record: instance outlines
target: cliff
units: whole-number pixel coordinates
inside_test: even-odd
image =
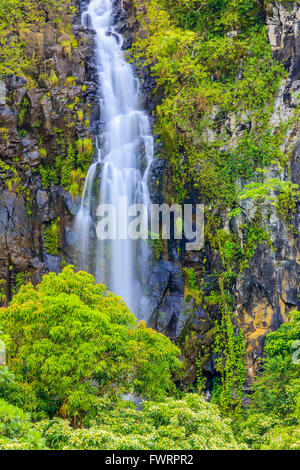
[[[32,59],[29,70],[19,75],[5,70],[0,83],[0,156],[1,185],[0,190],[0,272],[2,301],[6,302],[18,289],[22,282],[30,280],[34,283],[40,282],[42,274],[48,271],[60,271],[61,263],[73,261],[73,218],[86,172],[92,158],[94,137],[98,110],[97,103],[97,78],[95,73],[93,51],[93,34],[81,26],[79,2],[68,2],[67,10],[62,1],[57,11],[51,3],[43,2],[45,10],[40,9],[36,18],[23,19],[15,33],[11,24],[11,35],[18,44],[26,43],[21,66],[28,60]]]
[[[242,330],[245,341],[247,388],[260,366],[260,360],[263,355],[266,334],[277,329],[282,323],[288,321],[290,312],[299,308],[300,267],[299,262],[299,203],[298,199],[287,218],[266,199],[253,210],[254,202],[247,198],[240,201],[240,214],[230,219],[228,215],[231,210],[215,198],[204,201],[202,187],[186,182],[184,201],[198,203],[207,202],[207,225],[211,223],[209,213],[218,217],[218,224],[212,228],[212,237],[207,228],[205,248],[200,252],[186,253],[182,245],[173,240],[163,247],[150,280],[153,309],[151,323],[158,330],[170,336],[179,343],[184,353],[187,370],[186,381],[195,382],[200,361],[208,388],[212,386],[211,380],[218,372],[217,357],[214,346],[216,319],[220,318],[220,304],[211,300],[217,289],[218,274],[225,271],[223,252],[213,238],[217,231],[223,231],[226,235],[222,240],[236,240],[246,254],[248,241],[245,235],[245,226],[251,227],[257,217],[266,233],[260,240],[258,236],[248,255],[248,260],[243,266],[239,265],[229,289],[232,299],[232,321],[237,334]],[[286,130],[279,146],[287,161],[283,167],[271,164],[266,168],[265,183],[275,178],[288,184],[300,185],[299,154],[299,122],[297,116],[297,93],[300,89],[299,41],[300,7],[298,3],[266,2],[258,14],[266,28],[267,37],[272,50],[273,61],[283,66],[285,71],[275,91],[273,110],[268,118],[268,130],[274,135],[280,134],[282,126],[286,124]],[[157,111],[165,101],[164,89],[156,83],[162,79],[157,73],[157,56],[153,55],[148,62],[141,57],[147,48],[156,46],[149,38],[161,24],[155,17],[145,20],[150,11],[147,2],[137,1],[134,9],[129,1],[120,30],[127,35],[126,47],[132,46],[138,57],[138,70],[149,109]],[[216,106],[207,118],[205,131],[210,141],[216,139],[220,133],[226,132],[231,148],[237,148],[243,137],[257,127],[256,118],[251,116],[251,109],[220,115]],[[154,162],[149,182],[152,193],[152,200],[158,203],[174,201],[179,194],[170,190],[174,183],[174,165],[160,142],[156,148],[157,158]],[[242,27],[236,24],[235,30],[226,34],[225,38],[237,37]],[[165,128],[159,124],[155,129],[164,145],[163,135]],[[248,183],[244,178],[237,178],[235,185],[242,189]],[[182,147],[176,158],[186,160],[186,152]],[[228,261],[233,271],[237,268],[233,259]],[[236,72],[242,78],[243,68]],[[182,179],[186,171],[182,165]],[[159,11],[160,2],[156,2],[156,7]],[[193,44],[193,53],[195,49],[196,35]],[[151,22],[155,24],[152,30]]]
[[[132,2],[115,2],[115,16],[117,28],[125,37],[124,48],[128,49],[141,82],[143,101],[155,124],[157,158],[152,165],[149,183],[153,203],[174,202],[179,194],[182,202],[205,203],[208,209],[206,241],[204,251],[188,253],[178,241],[172,240],[157,247],[156,263],[148,283],[148,290],[153,312],[150,322],[157,330],[168,335],[181,346],[186,366],[184,381],[196,383],[199,364],[206,380],[206,388],[211,390],[213,378],[220,373],[219,354],[214,345],[216,337],[216,323],[221,321],[223,305],[219,297],[226,298],[226,309],[230,308],[230,321],[236,338],[242,332],[245,340],[247,387],[258,369],[266,335],[288,319],[289,312],[299,308],[299,201],[283,214],[265,198],[254,211],[248,198],[240,200],[239,213],[230,219],[227,214],[236,206],[230,206],[225,199],[214,198],[215,187],[209,195],[204,191],[205,179],[197,180],[193,171],[193,178],[185,181],[183,177],[192,164],[183,142],[173,155],[174,139],[173,130],[157,124],[162,120],[161,106],[166,96],[165,88],[158,84],[160,76],[154,60],[141,59],[143,42],[149,40],[151,20],[142,21],[141,17],[147,14],[147,1]],[[59,271],[63,263],[78,263],[74,254],[75,235],[73,225],[85,176],[94,153],[95,137],[101,124],[97,99],[98,86],[95,66],[93,32],[81,26],[80,8],[84,7],[84,2],[69,2],[68,6],[77,8],[61,23],[53,13],[51,5],[44,1],[43,21],[26,24],[15,34],[19,41],[26,41],[26,57],[36,57],[31,69],[25,73],[3,73],[0,83],[0,173],[0,275],[2,303],[6,303],[24,281],[38,282],[46,271]],[[266,27],[274,63],[283,64],[284,72],[276,89],[273,110],[269,118],[269,134],[278,135],[283,124],[290,123],[279,145],[281,154],[286,156],[285,165],[266,165],[265,181],[274,178],[300,185],[300,159],[299,123],[297,117],[297,93],[300,88],[299,40],[300,8],[298,3],[269,1],[263,9],[260,1],[257,14]],[[228,141],[222,155],[230,148],[233,153],[257,125],[255,113],[250,110],[224,112],[219,104],[205,108],[208,98],[201,95],[193,109],[192,123],[200,121],[205,114],[207,126],[201,129],[207,144],[226,134]],[[234,68],[234,78],[241,76],[240,64],[235,58],[220,71],[214,63],[209,71],[214,84],[222,73],[231,73],[230,67]],[[232,174],[237,162],[236,158],[227,172],[213,174],[217,186],[223,187],[224,175]],[[189,137],[192,147],[198,149],[199,132],[193,131]],[[237,174],[234,185],[242,190],[246,185],[246,179]],[[235,29],[224,34],[224,38],[234,38],[240,33],[239,24]],[[219,279],[227,280],[230,273],[231,279],[223,290]],[[201,172],[210,178],[209,167],[202,165]],[[192,53],[197,40],[196,36],[189,40]],[[175,187],[180,179],[184,180],[180,193]],[[134,47],[139,42],[139,58]],[[175,133],[185,133],[179,125]],[[252,232],[246,231],[245,227],[252,227]],[[251,89],[251,78],[246,85]]]

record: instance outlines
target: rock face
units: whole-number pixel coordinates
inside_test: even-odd
[[[273,250],[260,246],[250,262],[249,269],[245,270],[238,280],[236,287],[236,295],[237,315],[240,320],[245,335],[247,359],[247,365],[249,377],[253,377],[257,367],[257,360],[262,356],[266,334],[276,329],[284,322],[288,321],[289,313],[293,310],[299,310],[300,276],[300,241],[299,237],[300,217],[300,206],[298,201],[296,212],[293,217],[292,223],[295,229],[292,233],[274,211],[266,225],[274,246]],[[297,94],[300,90],[300,5],[292,2],[288,3],[273,1],[268,3],[266,10],[267,33],[272,47],[274,58],[283,63],[288,73],[288,78],[281,86],[275,107],[275,112],[272,119],[274,125],[279,122],[279,113],[276,106],[280,106],[280,116],[287,118],[292,115],[293,110],[298,103]],[[279,175],[282,180],[289,180],[300,185],[299,172],[299,124],[295,124],[285,144],[285,153],[292,152],[290,170],[283,174]]]
[[[266,8],[267,20],[267,31],[270,43],[272,47],[275,58],[284,64],[285,68],[289,71],[289,76],[285,87],[284,96],[288,104],[294,104],[292,94],[298,91],[300,87],[300,83],[296,83],[300,78],[300,5],[296,2],[287,2],[269,1]]]
[[[276,329],[289,318],[289,314],[292,310],[299,309],[300,272],[299,207],[299,203],[291,221],[295,229],[291,231],[274,210],[265,225],[273,245],[272,249],[265,244],[259,245],[249,265],[238,278],[233,290],[236,320],[244,334],[246,346],[247,388],[259,367],[259,360],[263,355],[266,334]],[[171,337],[179,343],[188,362],[188,378],[192,383],[196,378],[196,362],[200,347],[204,345],[210,353],[202,367],[210,385],[210,378],[215,374],[214,357],[210,348],[212,320],[217,313],[213,307],[206,308],[207,314],[202,307],[201,300],[189,295],[185,270],[192,268],[201,284],[203,295],[209,294],[215,287],[214,272],[222,270],[222,264],[219,255],[206,242],[204,252],[184,252],[184,245],[172,240],[165,244],[149,281],[153,314],[150,322],[155,328]],[[268,36],[273,50],[274,58],[283,63],[288,73],[288,77],[280,87],[271,124],[276,128],[280,120],[290,118],[297,103],[297,93],[300,89],[300,5],[296,3],[271,1],[266,8],[266,20]],[[149,178],[149,183],[152,201],[160,204],[168,199],[168,184],[172,176],[168,162],[157,159],[153,163]],[[271,175],[300,184],[300,153],[299,130],[296,123],[285,143],[285,153],[293,152],[289,168],[281,174]],[[130,47],[134,38],[145,33],[140,28],[130,1],[123,11],[119,10],[116,16],[120,30],[125,36],[124,48]],[[144,101],[152,112],[160,98],[153,93],[155,84],[148,68],[144,67],[137,70],[141,81]],[[249,218],[244,216],[229,223],[226,211],[216,209],[226,231],[238,231],[241,223],[249,223]],[[235,140],[246,129],[251,127],[251,122],[239,123],[229,116],[224,123]],[[197,194],[191,193],[190,198],[193,202],[197,202]],[[143,9],[142,0],[138,8]]]
[[[36,54],[38,59],[34,75],[35,80],[33,86],[21,77],[10,75],[0,82],[0,171],[1,175],[0,188],[0,276],[2,301],[9,300],[16,289],[17,280],[25,276],[36,284],[47,270],[59,270],[63,261],[73,262],[73,243],[72,230],[74,214],[77,209],[71,194],[61,187],[56,177],[50,178],[42,174],[41,168],[47,168],[48,172],[56,168],[57,158],[65,159],[69,144],[75,146],[76,140],[87,138],[94,140],[94,127],[98,119],[97,94],[98,87],[93,58],[94,40],[93,34],[81,26],[80,10],[73,21],[71,36],[61,32],[52,20],[50,10],[45,24],[40,31],[23,30],[28,55]],[[45,241],[45,231],[54,220],[60,230],[56,240],[57,250],[55,254],[47,252]],[[69,45],[70,37],[74,38],[76,43],[72,49]],[[78,8],[81,2],[74,2]]]

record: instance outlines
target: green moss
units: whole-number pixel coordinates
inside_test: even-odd
[[[60,222],[60,218],[58,217],[57,219],[52,221],[44,230],[44,246],[47,253],[52,255],[55,256],[59,256],[59,244],[60,230],[59,226]]]
[[[69,190],[73,198],[77,198],[80,194],[81,197],[84,187],[85,175],[79,167],[77,170],[73,170],[71,174],[72,178],[72,182],[70,188],[69,186]]]
[[[86,171],[90,165],[92,161],[92,158],[94,154],[94,150],[92,141],[87,138],[83,138],[85,139],[81,139],[76,142],[77,156],[77,163],[82,169]]]
[[[43,166],[44,165],[40,165],[39,168],[40,173],[42,178],[42,183],[45,188],[49,188],[52,181],[55,185],[59,183],[59,176],[56,168]]]
[[[16,274],[15,283],[13,290],[13,293],[16,294],[20,289],[22,285],[25,285],[31,282],[31,273],[27,271],[23,271],[25,272],[20,272]]]
[[[18,115],[18,126],[20,127],[24,124],[25,118],[29,108],[30,104],[30,103],[29,99],[25,96],[21,104],[21,106]]]
[[[70,30],[70,19],[74,14],[76,10],[71,3],[60,0],[1,0],[0,9],[0,76],[6,76],[12,73],[26,78],[29,87],[35,84],[36,67],[38,60],[35,53],[28,53],[27,46],[27,37],[33,37],[37,32],[41,32],[46,22],[47,16],[51,18],[52,22],[61,29],[69,32],[70,39],[67,44],[63,44],[65,53],[69,54],[69,48],[76,48],[77,44]],[[52,76],[54,81],[53,85],[57,85],[57,80]]]

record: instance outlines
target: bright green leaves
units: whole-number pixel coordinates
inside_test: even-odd
[[[98,400],[95,410],[95,417],[88,428],[74,430],[62,420],[57,419],[47,422],[38,423],[37,427],[44,436],[49,447],[59,449],[89,449],[105,450],[109,449],[128,450],[183,450],[236,449],[246,447],[237,445],[227,421],[221,419],[218,409],[215,405],[207,403],[197,395],[189,394],[180,400],[170,398],[160,403],[149,401],[143,402],[142,409],[138,410],[132,403],[110,401],[106,398]]]
[[[138,325],[136,319],[121,299],[106,291],[104,286],[95,284],[92,276],[84,272],[74,273],[71,267],[66,267],[60,275],[49,274],[35,290],[32,285],[23,286],[14,298],[8,308],[1,311],[0,316],[1,330],[11,338],[7,343],[8,363],[20,386],[26,383],[35,399],[29,404],[24,401],[24,407],[32,412],[36,417],[51,416],[59,414],[77,422],[91,412],[97,396],[106,393],[117,395],[132,392],[148,397],[159,398],[164,396],[171,385],[171,373],[179,368],[178,355],[179,351],[166,337],[146,327],[143,322]]]
[[[71,193],[74,198],[78,196],[83,192],[85,177],[91,163],[94,152],[92,141],[87,138],[77,140],[74,145],[70,144],[67,146],[65,141],[62,136],[62,129],[55,129],[57,146],[56,150],[57,154],[55,161],[55,167],[40,165],[39,170],[41,174],[44,187],[48,188],[52,182],[59,184],[59,183]]]
[[[58,217],[57,219],[52,221],[49,226],[44,229],[44,241],[45,249],[47,253],[52,255],[57,256],[59,255],[59,246],[60,226],[59,228],[60,222],[60,218]]]
[[[183,201],[189,188],[196,186],[204,200],[213,199],[215,203],[233,205],[237,197],[235,185],[237,178],[251,179],[257,167],[270,164],[269,153],[280,157],[279,146],[274,148],[276,138],[268,138],[269,127],[268,122],[280,81],[285,75],[283,67],[272,59],[271,49],[263,23],[262,6],[254,1],[245,3],[239,0],[224,1],[211,0],[204,5],[200,2],[179,0],[175,2],[156,0],[151,2],[145,1],[146,14],[138,15],[142,31],[148,32],[137,37],[132,50],[136,59],[149,64],[156,79],[157,95],[162,98],[157,110],[156,130],[164,145],[164,157],[170,161],[173,178],[173,191],[178,202]],[[234,122],[244,126],[245,132],[235,141],[232,137]],[[190,23],[191,18],[197,19],[196,24]],[[226,33],[236,29],[235,35]],[[254,159],[252,153],[259,153]]]
[[[278,178],[266,178],[265,181],[247,184],[238,197],[241,201],[248,199],[253,201],[253,206],[260,208],[267,200],[276,210],[281,219],[288,224],[289,230],[293,232],[294,228],[291,222],[292,218],[296,210],[296,206],[300,193],[298,184],[295,184],[290,181],[282,181]]]
[[[54,22],[61,25],[66,25],[69,21],[69,16],[74,15],[74,10],[69,0],[63,2],[59,0],[20,0],[0,0],[0,76],[4,76],[11,73],[27,77],[34,72],[37,59],[35,54],[29,54],[26,48],[28,41],[37,45],[41,41],[41,37],[37,31],[41,31],[46,22],[46,16]]]
[[[216,370],[220,373],[222,382],[222,387],[217,401],[223,413],[236,413],[241,411],[241,404],[243,393],[243,388],[245,381],[246,373],[244,357],[245,357],[245,350],[243,334],[241,330],[236,334],[237,324],[235,316],[227,305],[224,305],[222,312],[221,322],[215,324],[214,333],[215,337],[214,348],[214,352],[217,356],[216,365]]]
[[[5,450],[38,450],[46,448],[45,443],[39,432],[35,430],[28,414],[24,413],[21,409],[11,405],[0,398],[0,449]]]

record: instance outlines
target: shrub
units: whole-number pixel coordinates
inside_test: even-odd
[[[255,410],[285,419],[296,425],[298,417],[297,414],[297,404],[300,397],[300,366],[297,362],[293,361],[294,346],[295,342],[300,340],[300,312],[292,312],[290,321],[284,324],[276,331],[267,335],[265,351],[266,358],[263,364],[264,369],[261,375],[256,382],[254,388],[255,392],[253,396],[253,406]]]
[[[30,284],[23,286],[7,308],[0,309],[0,328],[6,336],[8,366],[15,375],[16,383],[28,386],[28,392],[34,397],[30,403],[24,403],[24,409],[32,412],[35,418],[58,415],[69,418],[77,423],[86,416],[92,416],[96,398],[104,393],[115,395],[131,392],[145,397],[160,398],[164,396],[171,385],[171,373],[178,369],[180,363],[177,358],[179,351],[168,338],[149,328],[142,322],[138,325],[135,317],[128,309],[122,299],[108,292],[104,285],[94,285],[94,277],[84,272],[74,273],[72,267],[66,267],[59,276],[52,273],[43,277],[42,283],[35,288]]]
[[[11,405],[0,398],[0,449],[5,450],[32,450],[45,449],[45,443],[39,432],[34,428],[30,420],[30,416],[17,407]]]
[[[300,312],[292,312],[290,321],[280,326],[278,330],[267,335],[265,349],[266,357],[263,363],[264,369],[254,384],[254,393],[251,397],[251,403],[236,421],[234,425],[234,430],[238,440],[244,442],[254,449],[282,450],[295,449],[300,449],[300,431],[299,427],[300,421],[300,366],[296,357],[300,342]]]
[[[52,448],[74,449],[113,450],[194,450],[231,449],[246,448],[237,444],[227,421],[221,419],[218,409],[215,405],[207,403],[197,395],[189,394],[180,400],[169,398],[162,402],[143,402],[141,411],[131,403],[125,402],[113,403],[106,399],[99,400],[97,416],[89,428],[73,430],[64,420],[56,419],[38,424],[38,428],[45,436],[48,445]]]

